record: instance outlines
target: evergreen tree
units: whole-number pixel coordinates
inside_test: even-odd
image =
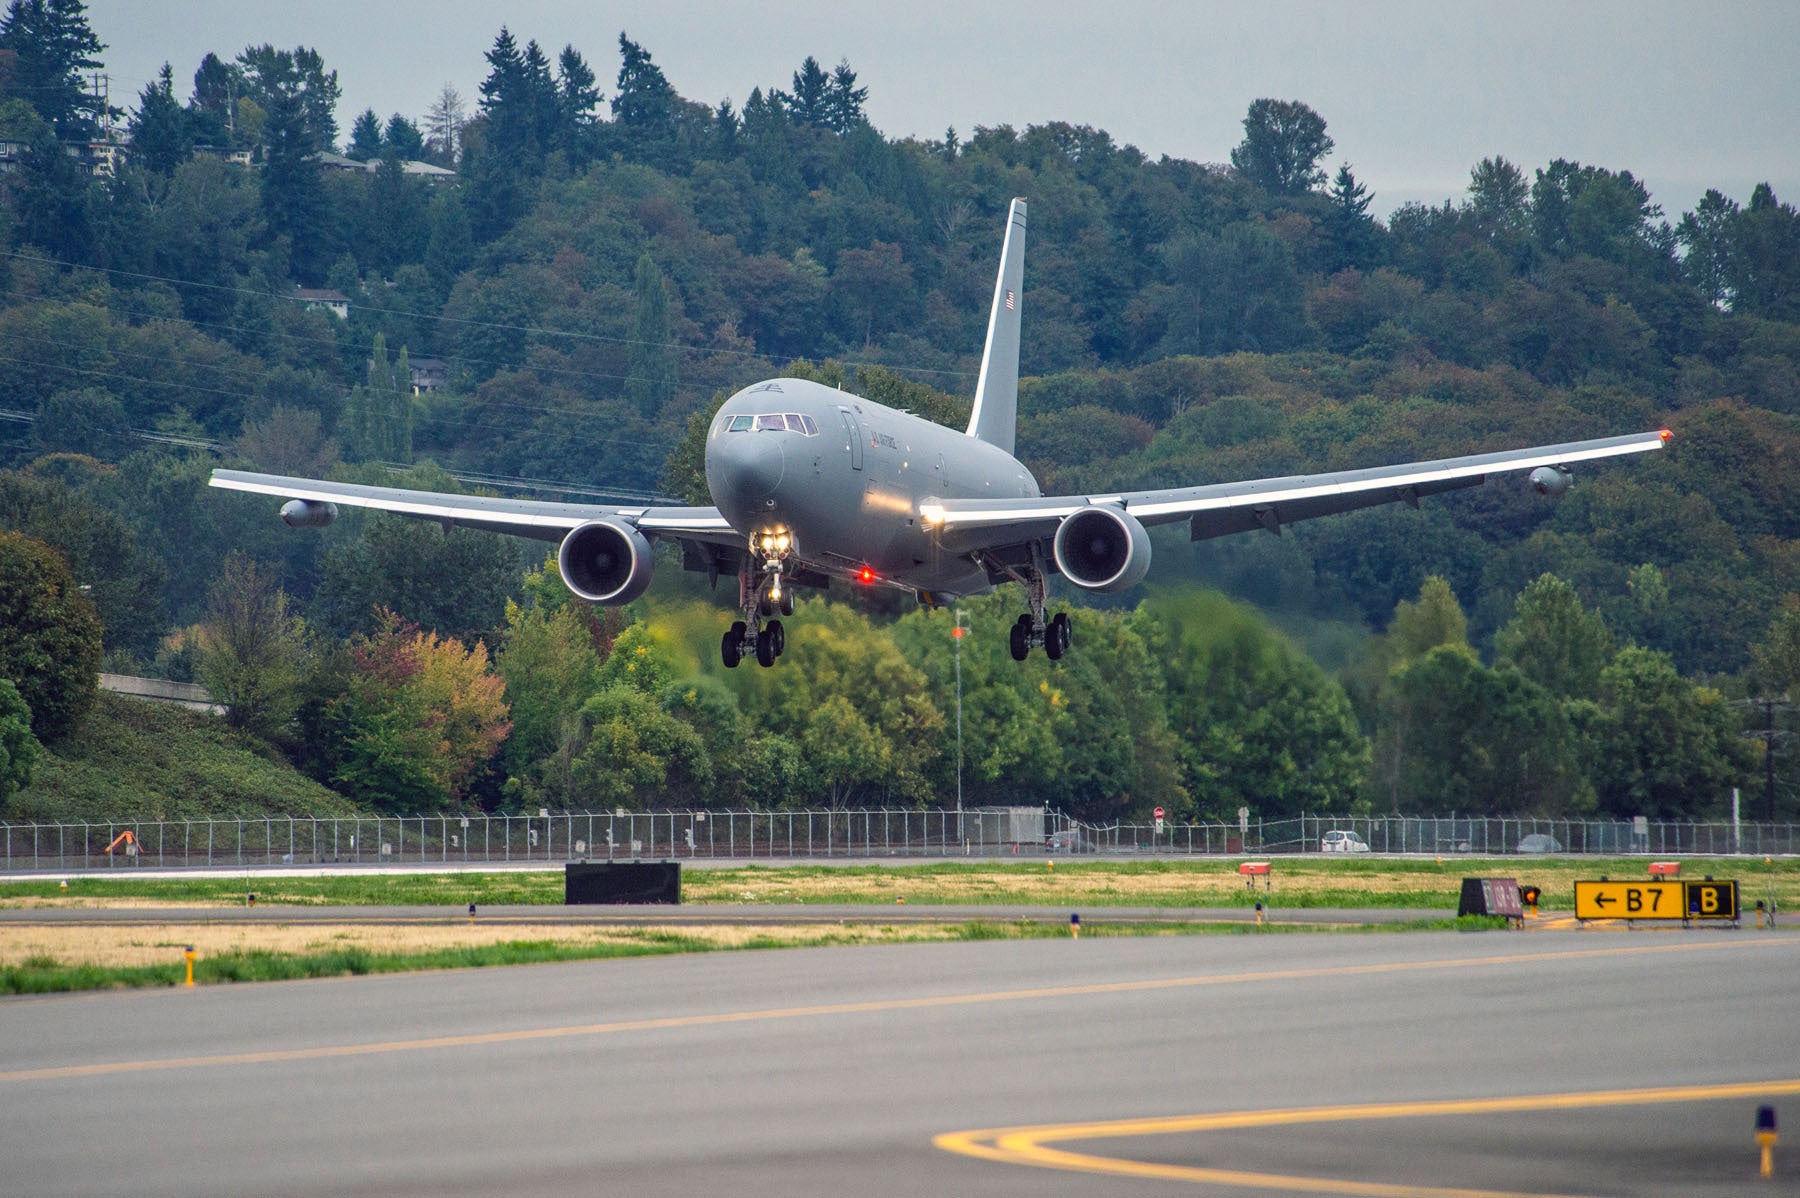
[[[374,110],[366,108],[353,122],[351,141],[345,151],[345,156],[365,163],[382,155],[382,125]]]
[[[99,55],[105,48],[87,22],[84,0],[12,0],[4,17],[0,17],[0,51],[10,51],[15,56],[5,92],[0,92],[0,99],[23,98],[51,125],[58,140],[83,143],[97,138],[106,112],[104,101],[92,94],[83,74],[103,67]]]
[[[269,119],[264,129],[264,168],[260,175],[262,210],[271,234],[288,239],[290,264],[296,278],[315,285],[325,270],[327,201],[313,156],[321,149],[306,115],[304,97],[293,90],[281,90],[273,94]]]
[[[832,106],[831,78],[812,56],[807,56],[800,69],[793,76],[793,91],[788,98],[789,110],[795,122],[825,128],[831,127]]]
[[[649,53],[621,32],[620,38],[621,64],[611,108],[621,147],[627,157],[655,165],[671,165],[675,150],[675,125],[677,96],[661,70],[653,62]]]
[[[841,135],[866,122],[862,106],[867,98],[867,88],[855,87],[857,77],[846,60],[841,60],[832,75],[827,102],[827,125]]]
[[[1331,207],[1324,223],[1333,244],[1332,269],[1337,270],[1349,268],[1368,269],[1376,264],[1378,247],[1378,226],[1367,213],[1374,197],[1353,175],[1349,162],[1340,166],[1329,194]]]
[[[676,351],[672,343],[667,286],[661,271],[647,252],[639,257],[635,269],[636,315],[626,388],[626,397],[646,419],[652,419],[674,395],[676,376]]]
[[[245,48],[237,60],[247,97],[274,121],[277,106],[292,110],[292,119],[298,121],[316,151],[336,146],[338,131],[335,109],[341,93],[336,71],[326,72],[321,54],[301,45],[290,51],[276,49],[270,44]]]
[[[133,159],[146,169],[159,174],[171,174],[191,153],[192,139],[188,117],[174,97],[171,67],[165,62],[158,80],[145,87],[131,127]]]
[[[420,129],[405,116],[396,113],[391,115],[385,127],[382,138],[382,152],[403,161],[417,161],[423,158],[425,151],[424,137]]]
[[[597,120],[595,111],[602,99],[593,70],[572,45],[565,45],[559,57],[556,87],[556,122],[552,141],[554,148],[562,150],[577,165],[591,157],[593,136]]]
[[[453,86],[446,84],[426,114],[425,129],[428,158],[436,164],[448,168],[455,168],[462,141],[462,130],[465,123],[465,112],[461,95]]]

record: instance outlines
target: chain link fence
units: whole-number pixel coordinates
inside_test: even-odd
[[[1800,853],[1800,824],[1596,821],[1469,817],[1311,816],[1237,823],[1087,824],[1039,807],[955,810],[573,812],[514,815],[330,818],[237,818],[139,822],[0,824],[0,870],[11,872],[218,866],[341,865],[496,865],[637,859],[993,858],[1072,853],[1119,855],[1261,855],[1321,852],[1328,832],[1351,832],[1372,852],[1444,856],[1555,852],[1619,855],[1771,855]]]

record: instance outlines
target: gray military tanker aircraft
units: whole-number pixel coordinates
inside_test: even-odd
[[[1152,561],[1147,526],[1186,520],[1193,540],[1259,529],[1277,533],[1291,522],[1479,485],[1490,474],[1525,471],[1537,492],[1558,495],[1570,488],[1574,463],[1663,448],[1668,430],[1431,461],[1321,474],[1148,491],[1044,496],[1032,474],[1013,456],[1027,203],[1017,198],[1011,204],[971,419],[962,432],[818,383],[782,378],[759,382],[730,396],[712,420],[705,444],[705,472],[714,507],[581,504],[455,495],[221,470],[212,473],[212,486],[289,498],[281,517],[295,528],[327,526],[343,504],[558,543],[561,578],[574,594],[596,604],[622,605],[642,596],[652,581],[654,542],[665,539],[681,545],[683,568],[736,579],[741,616],[721,638],[722,663],[731,668],[750,655],[767,668],[781,655],[796,587],[824,587],[831,577],[907,590],[933,607],[1013,580],[1024,587],[1027,608],[1011,629],[1010,653],[1022,662],[1036,646],[1056,660],[1071,647],[1068,614],[1046,615],[1047,579],[1056,573],[1085,591],[1122,592],[1144,579]]]

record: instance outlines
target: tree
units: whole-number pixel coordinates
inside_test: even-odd
[[[34,448],[39,454],[68,453],[90,456],[103,461],[117,461],[136,447],[128,416],[118,399],[100,387],[55,392],[40,403],[30,439]]]
[[[668,288],[663,275],[647,251],[638,257],[634,273],[636,312],[633,339],[629,348],[629,369],[625,386],[627,398],[646,419],[653,419],[675,394],[677,351],[672,341]]]
[[[323,555],[313,622],[344,632],[370,629],[378,608],[389,609],[428,630],[469,641],[501,625],[507,596],[518,584],[518,547],[507,538],[469,529],[445,531],[437,526],[381,513],[370,513],[359,538]]]
[[[1514,665],[1521,673],[1559,698],[1593,699],[1597,696],[1601,672],[1613,656],[1613,638],[1598,611],[1584,610],[1572,585],[1548,572],[1529,584],[1516,600],[1514,618],[1497,632],[1495,640],[1495,661]]]
[[[855,87],[857,76],[846,60],[840,60],[832,75],[827,101],[827,124],[835,132],[843,134],[867,122],[862,108],[869,89]]]
[[[342,736],[332,778],[360,800],[394,812],[424,812],[461,804],[476,773],[501,745],[509,728],[502,683],[490,670],[485,646],[479,641],[472,647],[401,622],[392,612],[382,612],[375,633],[358,639],[352,647],[353,666],[348,691],[331,705],[329,721]]]
[[[353,122],[350,142],[345,151],[345,156],[364,162],[380,157],[382,152],[382,128],[380,120],[372,108],[366,108]]]
[[[831,77],[810,54],[805,59],[800,69],[793,76],[793,91],[788,98],[788,110],[797,123],[812,125],[821,128],[829,128],[831,115]]]
[[[210,52],[204,56],[193,78],[193,88],[187,110],[195,125],[196,140],[203,144],[223,147],[239,144],[234,137],[238,98],[246,92],[246,86],[241,68],[225,62]]]
[[[1782,696],[1791,700],[1800,695],[1800,598],[1789,596],[1778,615],[1770,624],[1762,640],[1752,647],[1753,676],[1760,694],[1772,696]]]
[[[341,94],[336,71],[326,72],[321,54],[302,45],[289,52],[265,44],[246,48],[236,60],[244,86],[244,97],[273,118],[278,104],[289,106],[307,142],[316,150],[336,146],[338,130],[335,109]]]
[[[382,156],[390,158],[396,158],[402,161],[418,161],[424,156],[424,136],[418,127],[404,115],[397,113],[390,115],[384,128],[382,138]]]
[[[44,543],[14,532],[0,532],[0,678],[11,680],[30,710],[34,735],[48,743],[66,736],[95,700],[101,659],[102,630],[91,603],[82,593],[61,556]]]
[[[261,174],[261,209],[272,234],[288,238],[290,259],[295,273],[302,281],[316,285],[323,277],[327,260],[327,202],[313,155],[333,143],[319,139],[307,110],[309,97],[293,87],[282,86],[271,92],[268,121],[264,128],[264,168]]]
[[[0,98],[23,97],[53,129],[60,141],[85,142],[99,137],[101,119],[107,115],[104,101],[90,90],[84,74],[103,68],[99,55],[105,48],[89,26],[83,0],[12,0],[4,17],[0,19],[0,52],[10,51],[14,56],[10,82]]]
[[[1681,678],[1668,655],[1632,646],[1621,650],[1602,673],[1600,705],[1604,716],[1597,731],[1595,782],[1602,810],[1619,817],[1643,815],[1652,818],[1693,818],[1721,810],[1731,787],[1747,781],[1752,767],[1750,746],[1740,735],[1740,719],[1718,691]]]
[[[1385,635],[1392,661],[1403,663],[1423,656],[1433,648],[1445,646],[1468,651],[1467,620],[1447,580],[1432,574],[1422,583],[1417,601],[1399,603]]]
[[[14,684],[6,678],[0,678],[0,811],[12,795],[30,784],[41,747],[31,729],[31,711]]]
[[[171,67],[165,63],[157,80],[146,86],[140,96],[139,106],[131,125],[132,136],[131,147],[133,159],[147,170],[168,176],[191,155],[193,142],[190,119],[174,97]]]
[[[1484,159],[1472,168],[1465,209],[1473,219],[1479,232],[1491,242],[1514,245],[1528,234],[1530,218],[1530,186],[1521,170],[1503,157],[1496,156]]]
[[[614,123],[627,157],[655,165],[669,165],[675,149],[677,95],[661,70],[642,47],[621,33],[620,38],[621,65],[611,106]]]
[[[1265,99],[1253,101],[1244,120],[1245,138],[1230,154],[1232,166],[1249,182],[1275,196],[1299,196],[1322,186],[1327,178],[1318,163],[1333,150],[1335,143],[1326,133],[1326,121],[1303,102]]]
[[[466,110],[462,97],[455,87],[447,82],[426,114],[425,125],[426,146],[429,159],[438,165],[454,169],[462,143],[462,130],[466,120]]]
[[[1346,162],[1339,169],[1329,194],[1331,208],[1324,224],[1334,246],[1334,269],[1356,268],[1367,269],[1376,264],[1379,231],[1374,219],[1367,214],[1374,197],[1355,177]]]
[[[230,553],[209,592],[209,618],[199,631],[198,675],[216,702],[224,704],[230,724],[262,737],[274,737],[286,729],[298,705],[308,650],[305,623],[290,611],[288,594],[278,585],[276,570],[259,564],[240,551]]]
[[[557,774],[566,776],[566,766],[573,757],[574,720],[582,705],[599,690],[600,658],[595,644],[597,622],[591,608],[569,602],[551,555],[526,579],[525,590],[535,600],[524,606],[509,600],[506,609],[506,627],[496,659],[496,671],[503,680],[513,726],[505,746],[505,762],[513,778],[537,778],[548,786]],[[565,784],[558,794],[566,803],[571,797]]]
[[[1376,791],[1395,810],[1463,810],[1498,813],[1569,814],[1592,810],[1593,794],[1584,770],[1584,743],[1574,722],[1553,695],[1512,668],[1488,670],[1464,647],[1441,645],[1398,668],[1383,695],[1383,724],[1377,752]]]
[[[559,57],[556,87],[556,124],[552,139],[553,148],[562,150],[576,163],[584,162],[591,156],[592,142],[598,119],[595,112],[602,99],[593,70],[572,45],[565,45]]]
[[[1247,606],[1208,592],[1154,597],[1143,608],[1161,627],[1156,640],[1167,689],[1169,727],[1181,747],[1187,785],[1201,811],[1219,819],[1245,805],[1266,816],[1354,809],[1369,763],[1369,749],[1342,688]]]

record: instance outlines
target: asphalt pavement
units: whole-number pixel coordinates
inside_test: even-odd
[[[303,982],[0,1000],[0,1191],[24,1194],[215,1194],[1050,1195],[1205,1193],[1726,1195],[1800,1192],[1800,1151],[1777,1148],[1775,1179],[1759,1181],[1752,1120],[1764,1102],[1800,1125],[1800,934],[1709,928],[1690,930],[1051,939],[726,953]]]

